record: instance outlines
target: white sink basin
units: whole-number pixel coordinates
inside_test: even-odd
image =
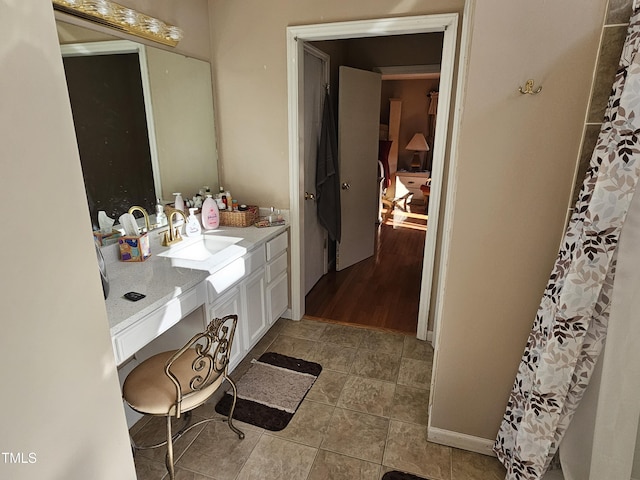
[[[246,253],[246,248],[235,245],[243,239],[239,237],[222,236],[211,234],[204,234],[196,238],[190,238],[186,237],[180,242],[171,246],[166,250],[157,255],[161,257],[165,257],[170,258],[173,266],[211,271],[240,257]]]

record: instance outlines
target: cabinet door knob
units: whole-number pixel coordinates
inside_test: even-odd
[[[305,200],[315,200],[315,194],[307,192],[305,192],[304,196]]]
[[[344,190],[349,190],[351,186],[348,182],[344,182],[341,184],[341,188]]]

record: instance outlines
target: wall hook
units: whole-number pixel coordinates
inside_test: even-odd
[[[519,92],[523,94],[537,94],[542,90],[542,86],[538,86],[534,91],[533,85],[534,87],[534,81],[533,79],[529,79],[525,84],[524,89],[523,87],[519,87]]]

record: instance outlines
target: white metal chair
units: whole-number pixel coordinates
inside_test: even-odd
[[[181,349],[161,353],[151,357],[140,364],[127,376],[123,386],[123,398],[131,408],[143,414],[166,417],[167,440],[155,445],[147,446],[133,445],[134,449],[153,448],[167,445],[166,464],[171,480],[175,478],[173,451],[173,442],[192,428],[213,419],[206,419],[193,424],[186,424],[178,433],[172,434],[172,418],[180,418],[184,413],[188,420],[191,411],[206,402],[227,379],[233,390],[233,402],[227,420],[229,426],[242,440],[245,434],[233,425],[232,418],[236,402],[236,386],[228,374],[227,370],[238,317],[234,314],[225,317],[212,319],[205,331],[194,336]]]

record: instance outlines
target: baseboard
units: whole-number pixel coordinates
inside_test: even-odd
[[[496,456],[492,449],[495,441],[491,440],[433,427],[428,427],[427,436],[428,441],[473,452],[491,456]]]

